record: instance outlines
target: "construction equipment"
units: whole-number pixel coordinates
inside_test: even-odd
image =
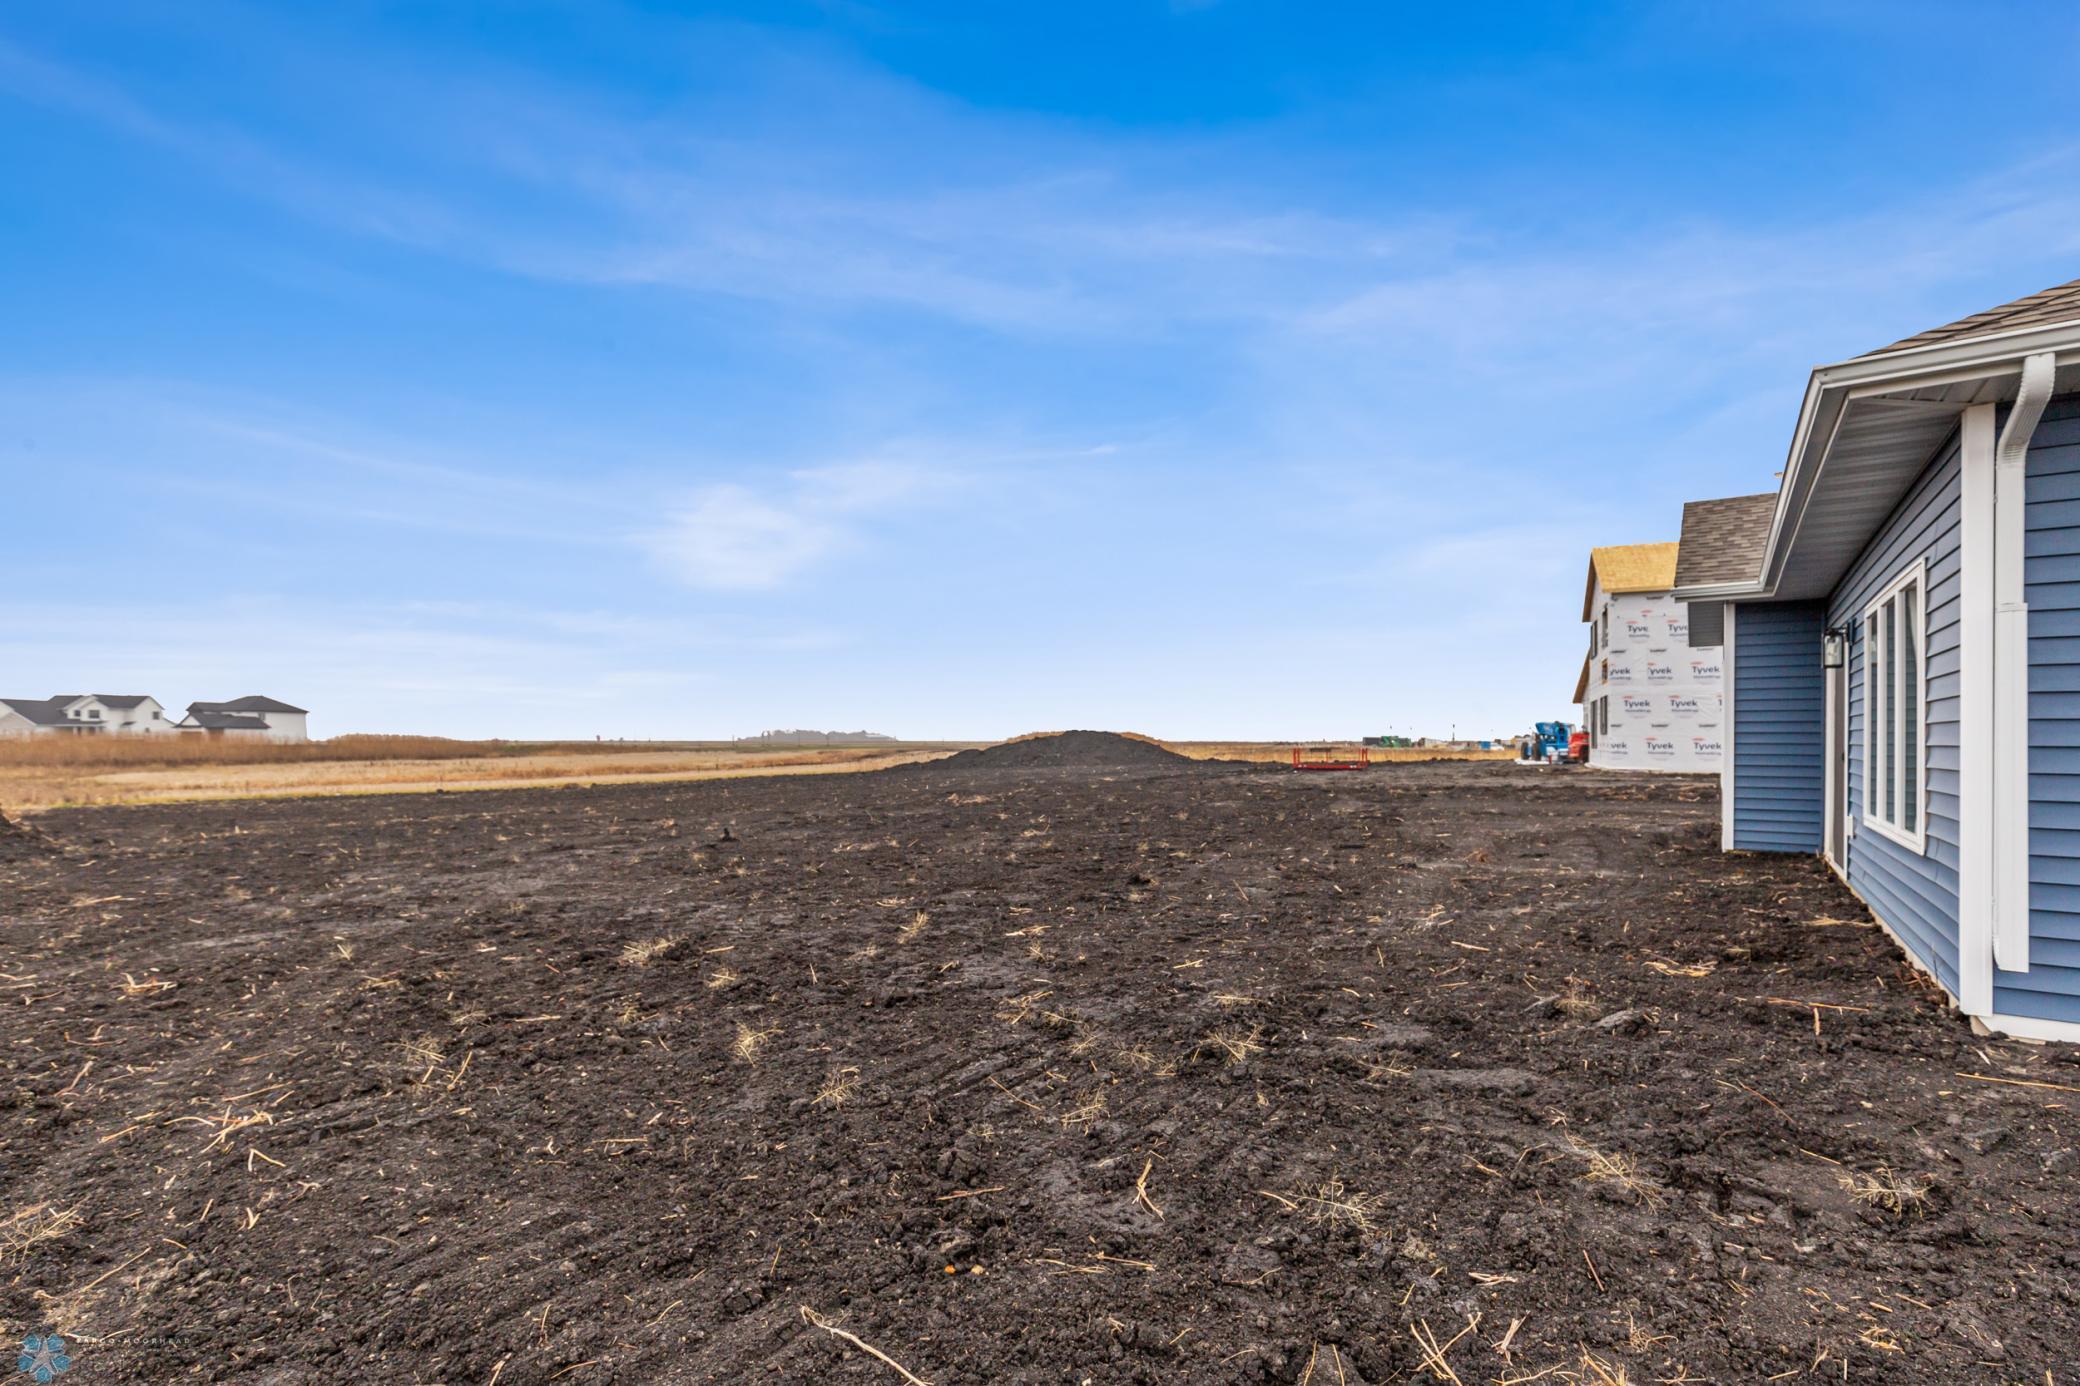
[[[1415,744],[1413,739],[1405,736],[1386,734],[1384,735],[1363,737],[1363,744],[1369,747],[1388,749],[1402,749],[1413,748]]]
[[[1369,768],[1369,751],[1362,746],[1354,752],[1330,746],[1294,747],[1291,753],[1293,769],[1307,771],[1356,771]]]
[[[1525,738],[1521,748],[1525,760],[1540,762],[1558,762],[1585,761],[1587,757],[1587,732],[1575,732],[1571,724],[1556,721],[1536,723],[1534,734]]]

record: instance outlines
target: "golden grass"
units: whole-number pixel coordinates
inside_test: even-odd
[[[1934,1182],[1925,1177],[1897,1174],[1887,1166],[1880,1166],[1873,1174],[1855,1173],[1838,1176],[1839,1185],[1858,1203],[1875,1207],[1897,1218],[1923,1213]]]
[[[40,735],[0,739],[0,767],[118,768],[274,764],[346,761],[449,759],[485,755],[504,743],[477,743],[434,737],[391,735],[352,735],[317,741],[288,743],[194,735],[155,734],[151,735]]]
[[[436,738],[350,737],[292,745],[226,743],[199,738],[146,738],[41,737],[0,741],[0,809],[16,812],[79,805],[536,787],[576,781],[601,784],[729,778],[773,774],[822,774],[869,770],[939,758],[959,746],[942,742],[885,747],[753,749],[662,743],[548,743],[446,742]]]
[[[53,1204],[40,1203],[20,1210],[0,1222],[0,1264],[11,1258],[25,1256],[41,1243],[59,1240],[82,1227],[84,1220],[78,1208],[62,1209]]]

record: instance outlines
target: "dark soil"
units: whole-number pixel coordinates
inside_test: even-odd
[[[0,863],[25,860],[57,854],[60,849],[45,833],[36,827],[0,813]]]
[[[1,1330],[65,1330],[81,1382],[900,1383],[897,1371],[805,1319],[804,1306],[938,1386],[986,1383],[1807,1380],[1919,1383],[2065,1381],[2080,1350],[2073,1053],[1974,1038],[1816,861],[1717,853],[1715,789],[1703,780],[1448,764],[1307,777],[1266,769],[995,771],[945,766],[916,771],[675,785],[75,811],[40,818],[67,851],[0,863]],[[1424,1341],[1457,1376],[1424,1370]],[[1905,1188],[1897,1207],[1854,1192]]]
[[[1162,768],[1188,770],[1208,765],[1144,740],[1106,732],[1079,730],[1045,735],[962,752],[941,761],[928,763],[933,772],[1057,768],[1089,769]]]

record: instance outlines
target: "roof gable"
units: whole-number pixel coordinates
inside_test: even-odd
[[[60,724],[66,722],[65,709],[72,702],[77,701],[77,695],[66,695],[58,697],[43,699],[0,699],[0,702],[34,724],[42,726]]]
[[[1812,372],[1793,433],[1770,525],[1756,570],[1718,582],[1702,582],[1686,573],[1677,595],[1741,598],[1762,593],[1780,599],[1816,597],[1832,590],[1922,470],[1958,431],[1960,419],[1973,406],[1998,405],[2018,398],[2027,361],[2050,362],[2053,395],[2080,393],[2080,279],[2010,301]]]
[[[1592,549],[1585,588],[1583,620],[1589,620],[1595,592],[1599,586],[1607,595],[1670,590],[1675,584],[1678,544],[1674,542],[1597,547]]]
[[[308,711],[275,699],[259,695],[247,695],[236,699],[224,702],[197,701],[187,705],[190,711],[249,713],[272,712],[302,714]]]

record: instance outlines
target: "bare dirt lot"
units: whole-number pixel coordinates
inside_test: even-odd
[[[69,811],[37,819],[51,840],[0,839],[0,1329],[69,1333],[78,1382],[826,1383],[1308,1382],[2066,1382],[2080,1342],[2074,1062],[2070,1051],[1973,1038],[1816,861],[1718,854],[1716,789],[1706,781],[1458,764],[1319,776],[1226,765],[1040,766],[977,757],[855,776]]]

